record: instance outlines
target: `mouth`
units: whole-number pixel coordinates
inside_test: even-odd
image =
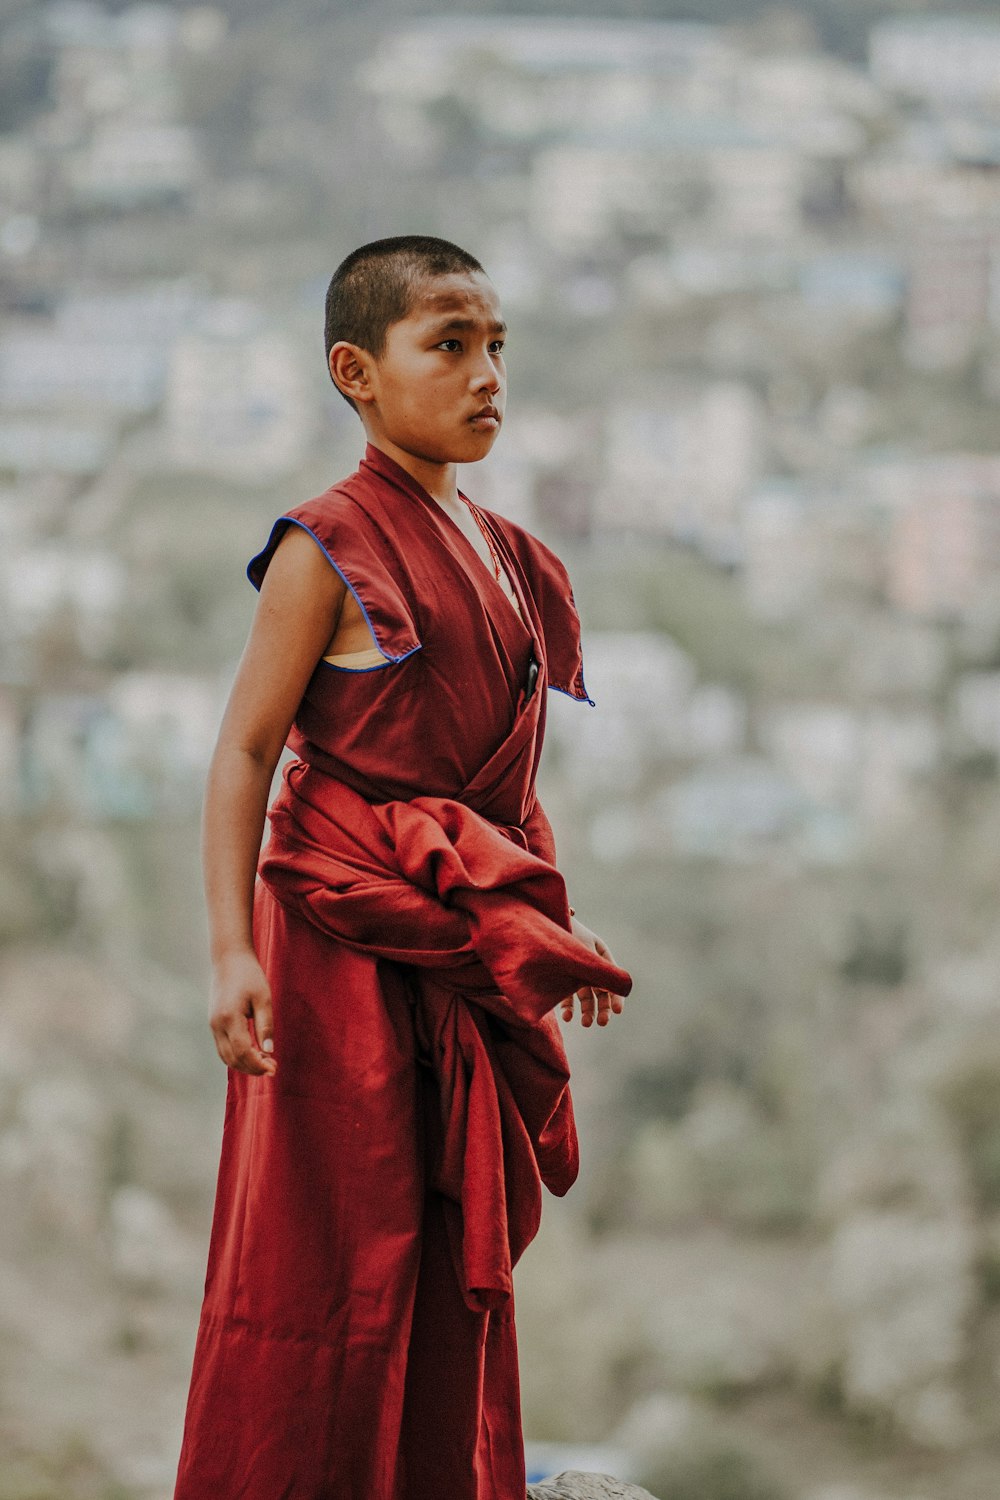
[[[499,429],[501,419],[498,410],[492,406],[486,406],[469,419],[470,423],[477,429],[487,431]]]

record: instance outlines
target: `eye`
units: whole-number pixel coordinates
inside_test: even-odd
[[[506,342],[503,339],[493,340],[491,346],[497,354],[502,353]]]
[[[441,341],[436,347],[439,348],[446,348],[446,346],[453,346],[460,351],[461,347],[461,341],[456,338],[452,338]]]

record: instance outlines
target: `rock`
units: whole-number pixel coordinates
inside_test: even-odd
[[[606,1475],[567,1471],[552,1479],[528,1488],[528,1500],[655,1500],[648,1491]]]

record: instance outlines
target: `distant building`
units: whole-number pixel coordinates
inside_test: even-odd
[[[1000,587],[1000,455],[959,455],[919,461],[901,467],[896,477],[889,542],[888,595],[894,605],[915,615],[938,619],[961,618],[985,592]]]
[[[564,254],[581,253],[611,238],[621,224],[640,212],[647,215],[656,191],[654,165],[647,153],[611,145],[559,144],[539,151],[532,162],[530,188],[530,224],[536,236],[551,249]]]
[[[65,167],[65,178],[72,197],[81,205],[109,208],[134,208],[164,200],[179,200],[194,190],[201,180],[204,170],[195,136],[190,127],[178,124],[147,124],[126,121],[97,128],[91,141],[70,156]]]
[[[189,814],[200,805],[205,774],[222,708],[218,682],[213,679],[163,672],[122,674],[103,692],[43,693],[36,696],[23,723],[20,750],[20,803],[26,811],[60,809],[86,819],[140,819],[177,811]]]
[[[906,280],[905,269],[901,261],[883,254],[857,249],[824,253],[805,261],[799,272],[799,290],[804,301],[811,310],[870,326],[892,320],[902,304]]]
[[[207,286],[194,276],[151,281],[121,289],[95,289],[70,286],[55,311],[54,326],[60,337],[84,340],[112,340],[131,344],[162,345],[192,326],[204,312],[210,300]]]
[[[588,631],[584,651],[584,670],[588,690],[602,712],[586,714],[578,704],[561,702],[558,693],[549,697],[549,732],[574,788],[596,785],[614,786],[618,792],[635,792],[658,767],[671,760],[695,760],[726,755],[743,746],[747,725],[747,707],[743,696],[718,684],[698,682],[694,662],[670,637],[653,631]]]
[[[741,580],[747,604],[754,616],[775,621],[795,618],[813,605],[824,573],[821,534],[815,513],[815,503],[807,489],[793,480],[772,480],[748,496],[742,508]]]
[[[932,711],[925,709],[902,712],[876,708],[864,716],[859,791],[857,811],[863,825],[873,839],[891,835],[920,816],[921,804],[918,791],[939,768],[942,750],[941,730]]]
[[[116,727],[103,695],[98,692],[39,693],[33,701],[23,729],[20,762],[19,800],[24,811],[54,810],[80,817],[142,818],[153,813],[153,800],[141,777],[127,763]]]
[[[835,702],[780,703],[764,713],[759,728],[761,743],[776,763],[815,804],[838,808],[856,817],[864,828],[882,832],[913,811],[915,781],[937,769],[941,752],[941,737],[932,712],[924,709],[906,712],[875,709],[860,711]]]
[[[47,322],[42,326],[13,329],[0,340],[0,407],[16,410],[104,409],[126,413],[150,412],[162,399],[166,367],[166,349],[145,339],[141,325],[132,325],[129,337],[111,328],[84,336],[66,333],[56,324]]]
[[[135,671],[118,675],[108,689],[107,701],[126,745],[130,763],[142,771],[156,789],[160,802],[190,802],[199,795],[217,733],[223,707],[218,683],[211,677],[160,671]]]
[[[10,418],[0,418],[0,473],[9,472],[16,475],[46,473],[86,476],[101,473],[115,450],[116,432],[110,425],[73,419]]]
[[[0,683],[0,812],[8,814],[18,809],[18,786],[23,709],[18,695],[8,686]]]
[[[762,403],[752,388],[741,382],[719,381],[700,386],[686,381],[609,408],[604,473],[594,506],[594,529],[652,534],[694,543],[719,562],[736,561],[740,512],[746,492],[757,482],[765,461],[765,418]]]
[[[622,117],[640,115],[653,100],[635,81],[644,77],[659,80],[671,98],[681,101],[690,92],[703,95],[707,85],[728,80],[736,55],[722,27],[686,21],[635,21],[607,19],[455,15],[431,17],[392,29],[364,70],[363,82],[389,110],[397,100],[425,101],[452,93],[477,63],[489,63],[485,71],[497,79],[496,97],[487,88],[482,103],[486,111],[500,110],[500,123],[519,135],[526,124],[532,132],[573,123],[594,112]],[[519,74],[531,88],[516,89]]]
[[[743,865],[779,855],[807,863],[842,864],[855,857],[861,845],[860,831],[854,819],[843,810],[818,808],[783,772],[762,757],[746,754],[723,763],[700,767],[656,794],[646,812],[644,847],[648,853],[659,833],[662,854],[715,859]]]
[[[938,105],[970,104],[995,105],[1000,103],[1000,22],[988,15],[948,15],[942,12],[935,15],[892,18],[874,25],[869,35],[869,64],[872,77],[881,87],[904,96]]]
[[[790,776],[804,793],[817,802],[850,807],[856,802],[862,750],[862,722],[858,711],[840,703],[821,702],[779,703],[763,712],[758,727],[759,741],[777,765]]]
[[[293,343],[287,336],[266,326],[259,312],[248,303],[220,300],[208,309],[197,328],[178,337],[170,353],[164,417],[167,455],[176,466],[213,473],[247,483],[264,483],[293,469],[302,460],[316,425],[312,394]]]
[[[706,174],[711,196],[710,221],[720,236],[778,241],[798,234],[802,226],[804,195],[809,169],[808,159],[799,144],[775,140],[713,147],[706,152]]]
[[[965,214],[941,213],[916,225],[908,248],[909,277],[906,301],[906,356],[917,367],[936,369],[962,365],[977,349],[989,322],[1000,329],[1000,193],[992,217],[975,213],[975,204],[967,204]]]
[[[987,750],[1000,758],[1000,671],[970,671],[961,674],[954,685],[953,722],[960,740],[968,747]]]
[[[69,609],[84,645],[104,645],[124,593],[124,569],[121,561],[108,550],[98,547],[83,547],[54,542],[7,548],[0,562],[0,592],[5,632],[18,638],[33,634],[61,609]]]

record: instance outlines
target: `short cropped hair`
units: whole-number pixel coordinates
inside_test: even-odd
[[[364,245],[350,253],[335,270],[327,290],[325,312],[325,346],[328,372],[330,351],[339,340],[355,344],[377,358],[383,354],[389,327],[407,316],[418,287],[429,278],[463,272],[483,272],[483,266],[472,255],[451,242],[434,236],[406,235],[381,239]],[[345,400],[356,410],[355,402],[341,390]]]

